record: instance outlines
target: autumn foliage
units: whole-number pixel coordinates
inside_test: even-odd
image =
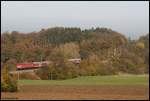
[[[57,27],[53,28],[43,29],[38,32],[27,33],[25,34],[20,32],[14,31],[10,33],[8,32],[3,33],[1,37],[1,58],[2,68],[5,64],[10,71],[16,69],[15,65],[22,62],[43,61],[51,61],[53,63],[43,69],[42,68],[36,71],[36,75],[40,77],[40,79],[65,79],[72,78],[80,76],[89,75],[110,75],[117,74],[121,72],[126,73],[138,74],[142,74],[149,73],[149,34],[141,37],[137,40],[130,40],[120,33],[106,28],[95,28],[82,30],[79,28],[69,28]],[[81,58],[81,63],[77,65],[66,61],[71,58]],[[24,77],[27,77],[24,75],[23,73]]]

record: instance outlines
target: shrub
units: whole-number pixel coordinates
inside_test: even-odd
[[[8,91],[12,92],[16,92],[17,90],[17,80],[11,76],[9,78],[10,83],[9,81]]]
[[[80,75],[85,75],[83,76],[89,75],[87,76],[100,75],[108,75],[117,74],[117,71],[115,67],[114,67],[109,63],[103,63],[99,60],[100,61],[94,61],[96,62],[93,61],[83,60],[80,65]]]
[[[8,92],[16,92],[17,90],[17,81],[14,77],[14,76],[9,74],[6,68],[3,68],[1,72],[1,91]]]
[[[42,79],[64,79],[73,78],[77,77],[79,73],[78,72],[78,67],[74,64],[67,61],[62,61],[64,62],[54,62],[47,67],[40,68],[40,69],[36,71],[36,74]]]
[[[19,73],[19,79],[26,79],[35,80],[39,80],[40,79],[34,72],[30,72],[26,73],[27,72],[23,73]]]
[[[117,74],[117,71],[115,67],[114,67],[110,64],[99,64],[98,73],[100,75],[112,75]]]
[[[127,63],[127,69],[128,67],[129,71],[133,72],[131,71],[135,71],[136,67],[136,65],[132,63]]]
[[[46,80],[49,78],[49,68],[47,67],[44,67],[40,68],[35,72],[41,79]]]
[[[78,76],[77,66],[76,66],[72,63],[67,62],[65,61],[64,63],[57,65],[53,65],[52,70],[51,68],[52,75],[54,79],[63,79],[74,78]]]

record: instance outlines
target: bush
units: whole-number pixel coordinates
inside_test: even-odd
[[[67,61],[62,61],[64,62],[56,62],[56,63],[54,62],[47,67],[40,68],[40,69],[36,71],[36,74],[42,79],[47,79],[45,80],[50,79],[54,79],[52,80],[56,79],[54,80],[59,79],[64,79],[73,78],[77,77],[79,73],[78,72],[78,67],[74,64]]]
[[[2,80],[1,83],[1,91],[7,91],[8,85],[9,84],[5,84],[7,83]]]
[[[101,60],[97,61],[93,62],[95,61],[91,62],[93,61],[83,60],[80,65],[80,75],[83,76],[81,75],[85,76],[89,76],[100,75],[110,75],[117,74],[117,72],[116,68],[115,68],[109,63],[103,63],[99,61]]]
[[[41,79],[46,80],[49,78],[49,68],[47,67],[44,67],[40,68],[35,72]]]
[[[27,72],[29,73],[23,72],[25,73],[19,73],[19,79],[26,79],[35,80],[39,80],[40,79],[39,76],[38,76],[33,72]]]
[[[1,91],[8,92],[16,92],[17,90],[17,81],[13,76],[9,74],[6,68],[3,68],[1,72]]]
[[[113,75],[117,74],[117,71],[115,67],[114,67],[110,64],[99,64],[99,67],[97,71],[98,71],[98,75]]]
[[[12,92],[16,92],[17,90],[17,80],[15,80],[11,75],[9,78],[10,83],[9,81],[8,91]]]
[[[127,67],[130,72],[131,72],[135,71],[136,67],[136,65],[132,63],[127,63]]]
[[[72,63],[66,62],[65,60],[65,62],[59,65],[53,65],[52,70],[51,68],[52,71],[51,72],[54,80],[55,79],[63,79],[74,78],[78,76],[77,66],[76,66]]]

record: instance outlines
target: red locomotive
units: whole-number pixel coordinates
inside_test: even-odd
[[[29,63],[21,63],[17,64],[17,69],[28,69],[39,68],[40,67],[39,64]]]
[[[17,70],[30,69],[36,69],[41,67],[48,66],[49,62],[45,61],[41,62],[37,62],[27,63],[20,63],[16,65],[17,69]]]

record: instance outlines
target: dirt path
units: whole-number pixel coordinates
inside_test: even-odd
[[[68,99],[149,99],[149,87],[147,86],[70,86],[59,86],[39,85],[41,86],[33,85],[25,85],[20,87],[20,91],[17,93],[2,93],[1,97],[3,98],[7,98],[28,99],[65,99],[63,100]]]

